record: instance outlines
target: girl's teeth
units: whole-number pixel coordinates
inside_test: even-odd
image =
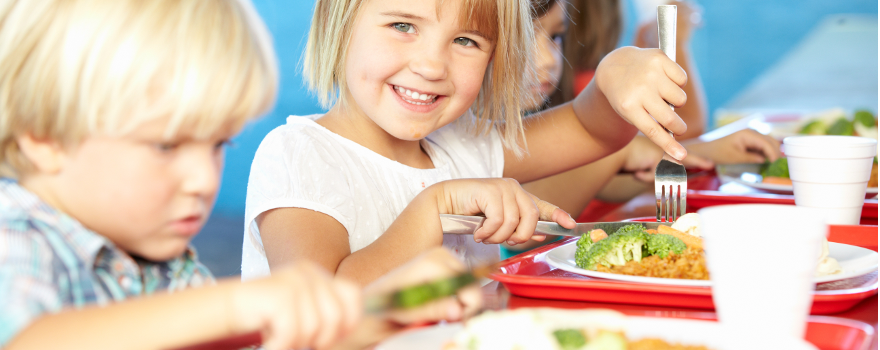
[[[429,97],[425,94],[421,94],[419,97],[419,99],[423,101],[427,100],[427,97]]]
[[[405,92],[405,93],[407,96],[411,96],[412,92],[410,90],[406,89]]]
[[[431,103],[433,103],[433,99],[437,96],[434,95],[421,94],[398,86],[396,89],[403,94],[410,98],[417,99],[422,101],[426,101],[431,100]],[[421,105],[426,105],[430,103],[422,103],[407,101],[411,103]]]

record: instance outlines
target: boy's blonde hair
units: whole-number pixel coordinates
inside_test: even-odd
[[[0,153],[0,176],[16,177],[31,171],[31,165],[18,148],[16,137],[28,134],[38,139],[53,141],[64,147],[73,147],[92,134],[123,135],[147,120],[158,117],[171,117],[165,137],[172,137],[182,129],[194,138],[204,138],[231,127],[237,130],[248,120],[267,111],[273,104],[277,90],[277,64],[268,33],[250,3],[233,0],[13,0],[0,3]]]
[[[532,96],[528,89],[537,81],[533,62],[534,48],[534,33],[529,0],[462,0],[461,11],[458,15],[459,22],[486,34],[496,45],[492,60],[488,67],[479,94],[471,108],[476,117],[471,128],[479,133],[485,133],[492,127],[498,128],[506,147],[513,150],[516,155],[522,155],[525,143],[521,116],[525,106],[533,105],[529,100]],[[344,69],[352,28],[359,12],[366,0],[317,0],[304,56],[304,76],[311,91],[316,93],[322,105],[327,108],[337,101],[343,105],[347,103],[344,92],[347,88]],[[436,0],[437,14],[444,0]]]

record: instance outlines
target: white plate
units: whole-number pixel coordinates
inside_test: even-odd
[[[711,287],[711,280],[694,280],[635,276],[591,271],[578,267],[575,261],[576,241],[556,248],[547,253],[546,261],[550,265],[562,270],[592,277],[621,281],[652,284],[706,287]],[[816,283],[832,282],[862,275],[876,271],[878,266],[878,253],[865,248],[839,243],[829,242],[829,256],[837,260],[843,271],[837,274],[822,276],[815,279]]]
[[[767,184],[762,182],[763,178],[760,174],[760,164],[730,164],[726,165],[717,165],[716,172],[723,182],[736,182],[754,188],[777,193],[785,193],[789,194],[793,193],[793,186],[789,185],[775,184]],[[878,194],[878,187],[869,187],[866,191],[866,197],[873,197]]]
[[[716,349],[722,349],[725,344],[721,326],[718,322],[684,319],[627,316],[625,331],[628,339],[635,340],[646,338],[655,338],[662,339],[668,342],[692,345],[702,345]],[[385,340],[376,346],[374,350],[409,350],[413,349],[428,350],[442,350],[463,327],[461,323],[454,323],[450,324],[442,324],[405,331]],[[811,345],[805,342],[798,342],[789,348],[793,350],[808,349],[816,349]]]

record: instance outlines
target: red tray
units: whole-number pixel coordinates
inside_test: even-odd
[[[787,194],[777,194],[751,188],[745,189],[739,184],[722,184],[714,171],[710,171],[689,176],[688,183],[688,189],[687,204],[689,212],[694,212],[701,208],[719,205],[756,203],[761,204],[780,204],[795,205],[794,196]],[[878,199],[866,199],[862,209],[861,225],[878,225]]]
[[[560,270],[550,266],[545,259],[547,252],[557,247],[574,241],[578,238],[568,238],[507,259],[501,262],[500,270],[489,277],[500,282],[513,294],[521,297],[661,306],[714,310],[710,287],[699,287],[641,284],[600,279]],[[850,309],[861,301],[876,294],[880,282],[876,272],[840,281],[824,283],[817,285],[810,314],[832,314]],[[877,251],[877,226],[831,226],[829,237],[829,241],[857,245]]]

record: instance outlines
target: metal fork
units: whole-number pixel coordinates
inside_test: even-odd
[[[687,186],[687,177],[685,168],[681,163],[665,153],[655,171],[655,189],[657,221],[675,221],[680,214],[684,215],[686,208]],[[676,5],[659,5],[657,15],[660,48],[671,60],[676,61],[676,31],[677,9]],[[673,132],[669,131],[670,136],[674,138]]]

